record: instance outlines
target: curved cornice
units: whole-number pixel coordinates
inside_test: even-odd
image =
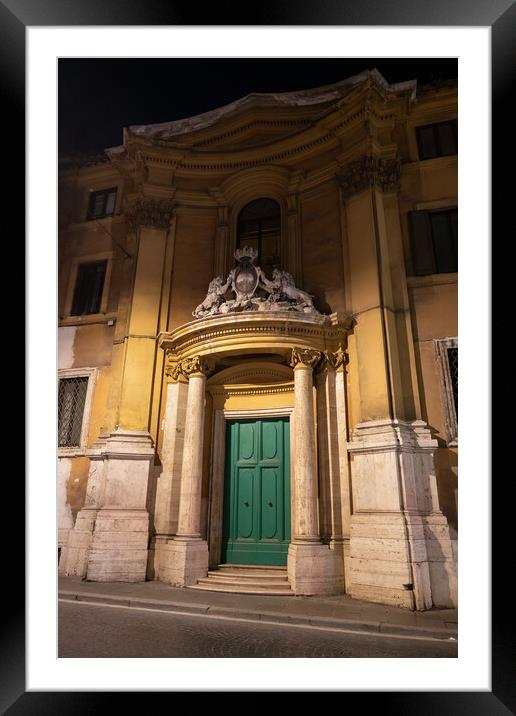
[[[269,109],[315,107],[326,104],[335,103],[342,99],[356,87],[367,82],[376,83],[384,92],[391,93],[408,92],[415,93],[416,80],[390,85],[377,69],[373,69],[358,74],[337,83],[305,90],[281,93],[252,93],[222,107],[191,117],[164,123],[145,125],[132,125],[127,130],[127,135],[164,141],[172,141],[181,137],[204,130],[223,120],[227,120],[252,109],[263,108]]]
[[[159,337],[159,346],[168,353],[168,359],[171,364],[198,356],[208,356],[213,359],[220,357],[251,354],[270,353],[281,355],[285,358],[290,357],[294,347],[301,350],[312,349],[322,352],[337,350],[340,345],[345,347],[347,332],[345,325],[335,324],[326,316],[305,316],[295,317],[290,313],[283,314],[259,314],[216,317],[191,322],[180,327],[169,333],[162,333]]]

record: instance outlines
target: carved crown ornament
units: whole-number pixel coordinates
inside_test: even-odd
[[[246,312],[294,312],[318,316],[323,315],[314,307],[312,295],[296,287],[292,274],[275,267],[270,280],[260,267],[253,264],[259,253],[253,248],[247,246],[236,249],[234,256],[238,265],[231,270],[225,281],[222,276],[217,276],[210,282],[207,294],[203,302],[196,307],[192,314],[197,320],[213,316]],[[227,300],[226,295],[230,289],[235,297]]]
[[[173,201],[169,199],[156,199],[151,197],[139,196],[126,204],[125,210],[125,217],[130,230],[134,231],[141,226],[152,228],[167,229],[170,225],[174,212],[175,205]]]
[[[344,171],[336,175],[342,189],[342,194],[345,199],[367,188],[375,187],[385,192],[397,192],[399,188],[399,183],[401,172],[401,162],[400,158],[388,159],[379,158],[370,155],[366,155],[348,164]]]

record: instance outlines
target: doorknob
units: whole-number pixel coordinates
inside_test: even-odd
[[[273,503],[269,500],[267,503],[269,507],[272,507],[273,505]]]
[[[244,502],[244,505],[247,507],[249,507],[249,502],[245,501],[247,502]]]

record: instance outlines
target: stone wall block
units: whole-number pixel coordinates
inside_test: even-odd
[[[413,597],[412,592],[404,589],[394,589],[384,588],[380,593],[376,585],[372,587],[366,585],[354,584],[350,588],[350,593],[352,597],[366,601],[377,603],[386,604],[411,609],[413,608]]]
[[[327,545],[317,544],[289,544],[287,570],[288,578],[292,588],[296,595],[323,595],[342,594],[344,590],[344,567],[341,555],[330,549]]]
[[[181,541],[176,539],[160,546],[160,581],[179,587],[183,587],[196,584],[199,579],[206,576],[208,572],[208,546],[205,540],[189,541]]]

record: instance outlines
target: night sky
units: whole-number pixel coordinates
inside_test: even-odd
[[[93,59],[59,59],[59,92],[58,107],[59,151],[61,155],[76,154],[99,154],[106,148],[122,144],[122,128],[132,125],[160,123],[188,117],[223,106],[252,92],[284,92],[302,90],[337,82],[368,69],[377,68],[390,83],[416,79],[419,85],[457,77],[457,59],[383,59],[379,58],[335,59],[265,59],[216,59]]]

